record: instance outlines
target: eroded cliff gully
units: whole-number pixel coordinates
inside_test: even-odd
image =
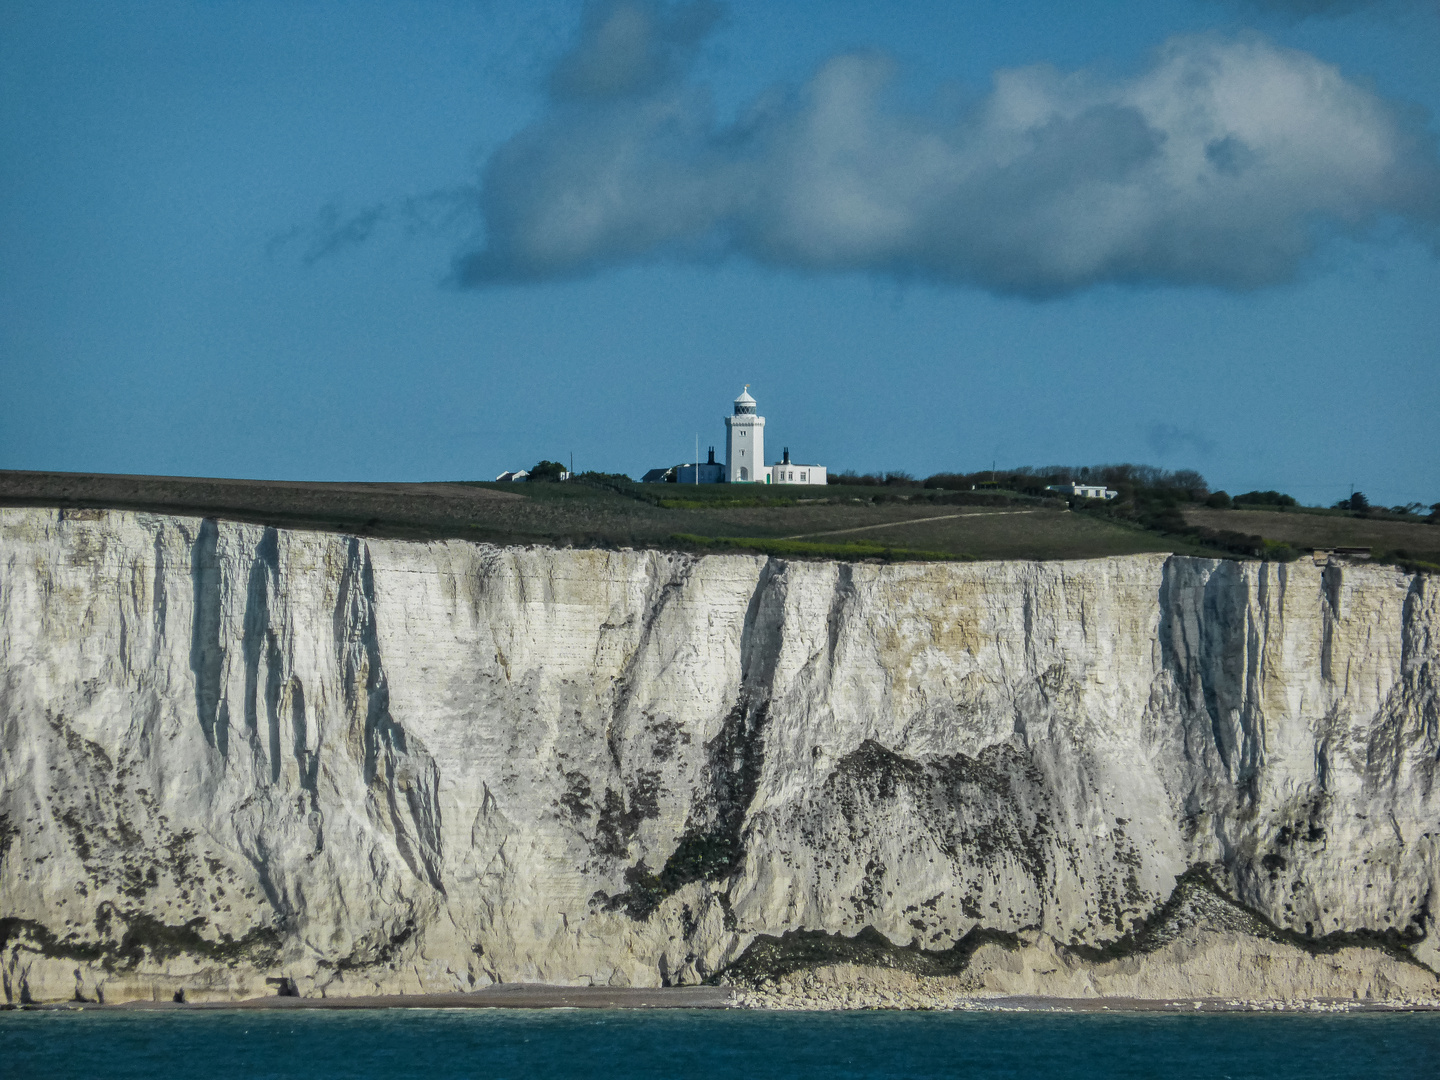
[[[1440,593],[1434,580],[1378,566],[1243,563],[1148,555],[1081,562],[861,565],[718,556],[383,541],[130,512],[3,509],[0,514],[0,950],[6,1000],[244,997],[284,990],[325,995],[470,989],[496,980],[658,985],[729,977],[755,984],[867,964],[983,991],[1095,993],[1268,985],[1272,993],[1434,993],[1440,826],[1434,783],[1440,746]]]

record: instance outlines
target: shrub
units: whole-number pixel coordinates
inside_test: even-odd
[[[954,491],[967,491],[976,483],[968,474],[944,473],[939,473],[926,478],[923,485],[927,488],[943,489]]]
[[[886,471],[876,474],[859,474],[852,470],[847,470],[843,472],[827,474],[827,483],[833,485],[876,486],[893,486],[916,487],[923,486],[910,474],[900,470]]]
[[[1212,493],[1206,500],[1206,506],[1216,509],[1227,509],[1231,507],[1231,498],[1227,493],[1222,490]]]
[[[1270,561],[1288,562],[1297,560],[1303,552],[1286,542],[1264,539],[1259,554],[1261,558]]]
[[[922,485],[913,476],[907,472],[897,470],[884,472],[881,478],[883,485],[890,486],[918,487]]]
[[[1298,505],[1297,500],[1292,496],[1272,490],[1265,491],[1252,491],[1234,497],[1233,502],[1237,506],[1242,504],[1251,505],[1260,505],[1284,507],[1293,507]]]

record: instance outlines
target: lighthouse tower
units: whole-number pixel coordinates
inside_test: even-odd
[[[763,439],[765,420],[756,414],[756,400],[749,395],[747,383],[744,392],[734,400],[734,414],[725,418],[726,429],[726,478],[728,482],[764,482],[765,464]]]

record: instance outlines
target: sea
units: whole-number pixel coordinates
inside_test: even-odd
[[[1327,1077],[1440,1077],[1440,1013],[1262,1014],[1130,1014],[881,1012],[813,1013],[690,1010],[386,1010],[18,1011],[0,1013],[0,1077],[11,1078],[293,1078],[516,1078],[820,1078],[1129,1078],[1180,1077],[1280,1080]]]

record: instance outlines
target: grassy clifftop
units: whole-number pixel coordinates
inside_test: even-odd
[[[110,508],[227,518],[295,528],[311,528],[412,539],[463,538],[502,543],[659,547],[698,550],[757,550],[794,557],[879,558],[1080,558],[1157,551],[1201,551],[1192,544],[1068,511],[1062,502],[1015,495],[956,493],[921,488],[898,493],[835,486],[780,492],[762,487],[641,485],[616,478],[596,478],[561,484],[435,483],[325,483],[0,471],[0,505],[53,506],[72,510]]]
[[[1337,515],[1187,508],[1183,523],[1204,527],[1198,535],[1142,525],[1098,510],[1069,510],[1063,501],[1007,491],[980,492],[839,485],[789,490],[747,485],[642,485],[617,477],[588,476],[569,483],[331,483],[0,471],[0,505],[50,506],[75,511],[110,508],[235,519],[273,525],[412,539],[462,538],[500,543],[754,551],[795,558],[884,559],[1068,559],[1155,552],[1226,556],[1228,550],[1207,542],[1204,535],[1236,530],[1297,548],[1361,546],[1440,563],[1440,527],[1421,523],[1377,522]]]

